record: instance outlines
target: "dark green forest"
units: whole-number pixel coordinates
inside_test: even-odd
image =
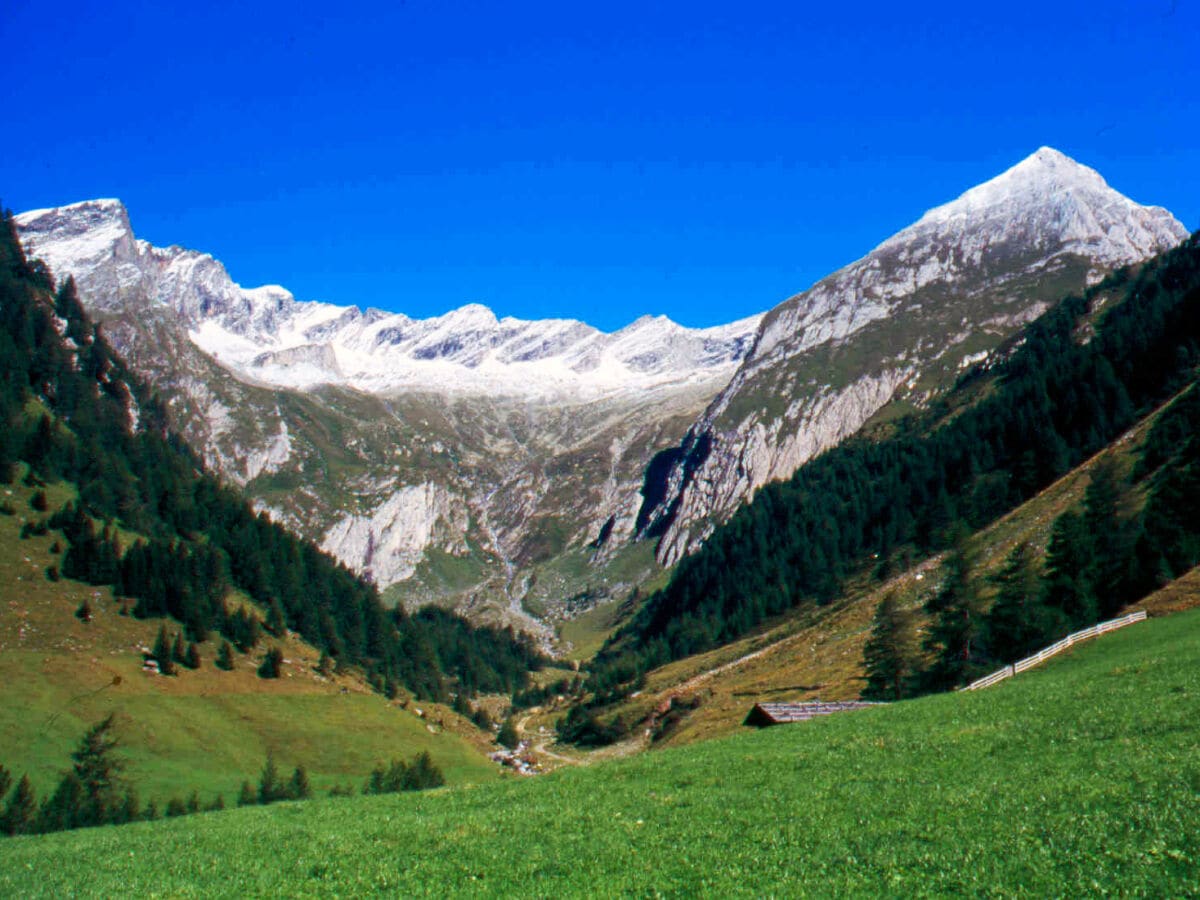
[[[530,639],[507,629],[479,628],[452,614],[433,610],[412,615],[383,607],[376,589],[324,553],[253,510],[239,494],[221,485],[168,427],[163,406],[128,369],[84,311],[71,279],[56,287],[43,263],[25,258],[9,212],[0,228],[0,481],[11,482],[27,463],[30,484],[64,480],[78,485],[79,503],[53,511],[33,527],[61,530],[69,545],[61,570],[49,574],[112,587],[120,595],[135,599],[134,616],[177,619],[190,642],[199,642],[216,632],[244,653],[260,638],[258,623],[226,603],[230,590],[242,590],[263,610],[263,628],[279,636],[287,628],[322,650],[336,665],[359,667],[378,690],[394,694],[402,685],[424,699],[447,700],[451,693],[512,692],[528,687],[529,673],[545,661]],[[122,547],[117,527],[140,537]]]
[[[768,485],[677,568],[672,578],[600,652],[588,682],[597,706],[627,691],[650,668],[735,640],[781,612],[834,600],[847,577],[868,574],[883,578],[914,560],[956,546],[962,533],[986,526],[1098,451],[1193,380],[1200,357],[1200,237],[1195,236],[1135,271],[1120,269],[1083,296],[1066,298],[1002,348],[1000,364],[975,368],[932,408],[904,420],[886,438],[856,437],[806,464],[790,480]],[[1118,520],[1114,503],[1126,486],[1109,480],[1107,497],[1089,494],[1088,508],[1059,522],[1049,548],[1043,621],[1034,634],[1004,634],[1002,605],[988,646],[978,614],[961,634],[964,607],[975,601],[952,593],[970,593],[970,559],[951,558],[950,593],[931,602],[937,657],[945,663],[924,674],[928,689],[952,686],[995,659],[1004,659],[1036,640],[1112,611],[1200,561],[1200,521],[1190,514],[1200,496],[1195,428],[1200,402],[1192,398],[1156,426],[1136,476],[1154,479],[1149,502],[1135,521]]]

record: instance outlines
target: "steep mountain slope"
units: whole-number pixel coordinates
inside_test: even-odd
[[[882,576],[953,545],[959,526],[979,530],[1051,484],[1195,380],[1200,314],[1200,235],[1132,270],[1117,271],[1080,297],[1066,297],[1007,344],[993,367],[977,367],[927,410],[899,421],[881,440],[858,436],[802,466],[789,480],[767,486],[676,568],[668,586],[655,593],[603,653],[591,681],[597,697],[628,690],[647,669],[728,643],[781,614],[836,602],[849,578]],[[1138,516],[1118,512],[1115,499],[1105,517],[1066,521],[1055,557],[1074,561],[1058,575],[1036,628],[1069,632],[1200,563],[1200,548],[1190,510],[1197,494],[1196,442],[1188,439],[1200,418],[1200,405],[1190,391],[1148,438],[1147,473],[1161,466],[1165,473],[1124,488],[1113,481],[1110,495],[1145,493],[1150,498]],[[970,647],[957,660],[965,670],[978,664]],[[957,671],[940,683],[928,687],[941,690],[962,679]],[[1088,544],[1092,536],[1109,542],[1100,550]]]
[[[486,738],[444,707],[412,703],[405,709],[374,692],[356,672],[320,673],[319,651],[292,634],[276,641],[284,655],[281,678],[265,680],[255,674],[263,653],[235,654],[230,672],[213,665],[221,642],[219,634],[199,643],[200,667],[168,678],[143,668],[143,649],[152,648],[163,620],[128,616],[128,601],[117,601],[111,588],[45,577],[49,566],[62,566],[64,540],[56,532],[22,535],[25,528],[45,518],[30,506],[39,489],[18,482],[0,487],[0,581],[4,615],[0,621],[0,675],[9,701],[0,707],[0,765],[29,776],[40,798],[53,790],[81,733],[108,714],[115,712],[126,776],[146,802],[153,800],[162,808],[168,799],[198,791],[204,805],[219,794],[232,806],[242,780],[254,780],[270,752],[283,768],[303,764],[318,791],[339,783],[359,787],[377,761],[429,751],[453,782],[494,780],[496,767],[485,758]],[[70,497],[71,486],[58,482],[43,489],[54,505]],[[90,609],[86,623],[75,614],[84,602]],[[427,728],[439,720],[447,727]],[[420,707],[429,717],[414,715]]]
[[[1093,283],[1112,268],[1141,261],[1178,244],[1188,233],[1165,209],[1138,205],[1108,187],[1098,173],[1044,147],[1000,176],[933,210],[859,260],[776,307],[764,317],[752,350],[727,386],[692,427],[678,449],[662,460],[650,498],[638,519],[643,534],[662,534],[658,558],[669,565],[694,549],[765,483],[788,477],[805,461],[843,440],[891,403],[899,411],[919,404],[1057,299]]]
[[[528,669],[541,666],[529,639],[495,629],[478,629],[443,611],[426,611],[414,617],[384,608],[376,590],[325,553],[252,510],[246,500],[197,468],[197,460],[167,427],[163,409],[90,321],[69,278],[56,290],[43,264],[24,257],[10,216],[0,217],[0,484],[21,476],[28,485],[42,486],[61,481],[72,485],[70,501],[53,503],[42,492],[33,508],[44,515],[28,527],[38,534],[55,533],[67,547],[60,568],[45,571],[46,579],[69,578],[113,589],[129,601],[129,612],[137,618],[171,618],[180,625],[188,641],[201,643],[217,632],[245,654],[259,642],[261,630],[236,597],[249,598],[263,610],[266,631],[281,639],[290,628],[341,666],[357,666],[378,690],[394,694],[404,685],[423,698],[442,699],[488,690],[509,690],[528,683]]]
[[[101,319],[111,340],[167,399],[174,421],[210,464],[285,521],[384,587],[423,574],[407,593],[426,599],[436,596],[437,568],[454,568],[457,591],[492,581],[492,595],[520,616],[517,570],[601,538],[613,544],[632,533],[642,468],[655,450],[674,443],[725,382],[748,348],[758,318],[708,330],[691,330],[648,316],[611,335],[580,322],[500,320],[477,304],[423,322],[397,314],[297,301],[281,287],[239,288],[213,257],[177,247],[159,249],[135,238],[125,209],[118,201],[102,200],[22,214],[17,219],[24,245],[62,279],[71,274],[88,309]]]

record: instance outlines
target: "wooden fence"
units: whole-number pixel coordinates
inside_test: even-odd
[[[996,671],[966,686],[963,690],[974,690],[988,687],[1037,665],[1077,643],[1147,619],[1146,611],[1137,611],[1120,618],[1103,622],[1089,628],[1073,633],[1033,655]]]

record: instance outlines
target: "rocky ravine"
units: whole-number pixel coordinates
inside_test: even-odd
[[[921,403],[1053,301],[1096,281],[1112,268],[1141,261],[1177,244],[1188,232],[1166,209],[1139,205],[1108,187],[1099,174],[1052,149],[1044,147],[1008,171],[927,214],[864,257],[776,307],[764,317],[750,354],[675,450],[657,458],[656,483],[638,519],[640,535],[661,536],[657,558],[668,566],[693,550],[764,483],[788,477],[807,460],[854,433],[886,407],[898,411]]]
[[[215,471],[241,486],[267,511],[404,599],[459,601],[483,615],[538,628],[519,607],[529,569],[566,553],[594,555],[590,543],[618,546],[633,533],[643,469],[655,451],[676,443],[737,368],[757,327],[758,317],[720,328],[694,330],[648,316],[611,335],[570,319],[530,322],[498,318],[477,304],[426,321],[386,312],[298,301],[282,287],[240,288],[212,256],[179,247],[158,248],[136,238],[122,203],[102,199],[18,215],[20,239],[58,278],[75,277],[82,300],[123,355],[166,399],[175,424]]]

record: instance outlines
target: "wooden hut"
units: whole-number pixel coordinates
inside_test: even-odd
[[[765,727],[803,721],[819,716],[854,710],[880,704],[864,701],[809,701],[786,703],[756,703],[748,714],[743,724],[756,727]]]

